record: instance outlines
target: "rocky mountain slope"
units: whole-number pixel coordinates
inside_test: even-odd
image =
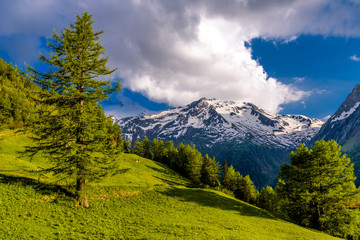
[[[356,85],[351,93],[347,97],[338,109],[327,121],[322,127],[318,134],[314,137],[314,141],[321,139],[328,140],[333,139],[343,146],[344,150],[351,150],[360,145],[360,85]]]
[[[322,121],[299,115],[279,115],[269,113],[250,103],[237,102],[203,98],[186,106],[165,111],[155,115],[145,115],[138,117],[123,118],[119,120],[124,135],[133,143],[147,135],[149,139],[158,138],[168,141],[174,141],[175,145],[180,143],[193,144],[204,154],[214,155],[220,163],[224,158],[243,174],[250,174],[258,186],[272,183],[279,169],[279,165],[288,161],[288,153],[302,142],[308,143],[323,125]]]
[[[342,151],[347,153],[354,163],[355,174],[358,178],[356,182],[358,186],[360,183],[360,106],[360,85],[356,85],[352,91],[338,109],[326,122],[322,127],[316,136],[312,139],[312,144],[317,140],[323,139],[327,141],[332,139],[342,146]]]

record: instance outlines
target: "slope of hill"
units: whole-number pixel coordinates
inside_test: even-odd
[[[47,164],[41,156],[35,158],[31,161],[20,156],[18,151],[23,149],[24,145],[29,144],[28,136],[16,134],[12,131],[2,131],[0,137],[0,239],[337,239],[323,233],[304,228],[276,218],[264,211],[217,191],[204,189],[188,188],[189,182],[161,164],[130,154],[119,155],[119,160],[123,168],[123,173],[110,177],[99,183],[91,183],[87,189],[91,207],[87,209],[76,207],[69,188],[63,183],[55,184],[51,175],[39,176],[31,171]]]
[[[302,142],[308,142],[317,132],[323,123],[322,121],[299,115],[278,115],[269,113],[250,103],[246,103],[203,98],[184,107],[168,110],[156,115],[147,115],[139,117],[124,118],[119,120],[124,135],[134,144],[137,139],[143,139],[146,135],[149,139],[158,138],[167,141],[173,141],[176,145],[182,142],[186,144],[195,144],[197,149],[204,154],[214,155],[219,162],[225,158],[239,171],[243,174],[250,174],[257,186],[263,186],[272,182],[275,178],[280,165],[288,161],[288,153]]]

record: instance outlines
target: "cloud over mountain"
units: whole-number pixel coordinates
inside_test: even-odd
[[[301,34],[315,34],[343,36],[359,36],[358,24],[360,7],[358,1],[294,0],[230,0],[226,1],[206,0],[189,0],[179,1],[157,0],[149,1],[131,0],[115,1],[109,0],[97,1],[93,0],[83,1],[58,0],[50,1],[49,0],[1,2],[0,15],[0,45],[12,38],[20,38],[35,49],[39,48],[40,43],[33,38],[43,36],[49,37],[53,27],[58,32],[74,20],[74,14],[85,10],[94,15],[96,29],[105,29],[105,34],[101,37],[112,65],[119,68],[117,76],[123,78],[123,85],[134,91],[140,92],[153,101],[164,102],[174,106],[183,105],[202,97],[210,97],[251,102],[271,112],[278,112],[283,104],[300,100],[310,93],[299,90],[293,85],[287,85],[276,79],[269,78],[263,68],[256,60],[252,59],[251,48],[247,43],[254,37],[282,39],[286,42],[294,39]],[[36,51],[30,51],[21,62],[25,61],[30,62],[37,58]],[[14,47],[8,54],[19,59]]]

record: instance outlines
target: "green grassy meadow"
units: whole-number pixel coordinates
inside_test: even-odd
[[[30,141],[27,134],[17,134],[13,131],[1,131],[0,136],[0,239],[263,239],[336,239],[326,234],[299,226],[276,218],[265,211],[238,200],[221,192],[208,189],[191,188],[189,181],[159,163],[130,154],[121,154],[118,160],[123,169],[122,173],[109,177],[98,183],[88,183],[87,188],[87,194],[89,198],[90,207],[86,209],[75,206],[75,201],[72,196],[71,181],[56,182],[51,175],[37,175],[34,171],[50,164],[41,156],[36,156],[32,160],[19,154]]]

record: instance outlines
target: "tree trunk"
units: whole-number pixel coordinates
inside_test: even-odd
[[[79,167],[78,165],[79,171],[77,179],[76,191],[77,197],[77,205],[85,208],[89,207],[89,205],[87,197],[85,191],[85,180],[83,177],[83,170],[84,170],[82,165],[81,163]],[[83,142],[82,134],[83,134],[81,127],[78,131],[77,143],[82,144]],[[80,102],[80,117],[83,113],[83,109],[84,101],[81,97]],[[80,91],[83,92],[84,86],[82,85],[80,85]],[[80,149],[83,150],[83,146],[81,146]],[[84,75],[82,72],[82,76]]]
[[[85,193],[85,179],[79,178],[77,180],[76,192],[77,194],[77,205],[85,208],[89,207],[89,205],[87,197]]]

